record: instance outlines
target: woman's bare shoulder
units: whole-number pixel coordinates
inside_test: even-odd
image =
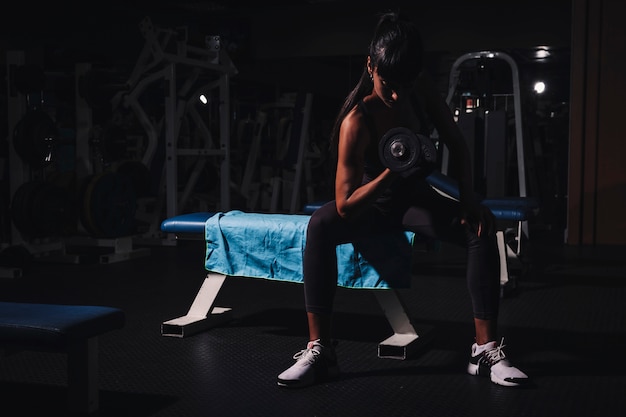
[[[367,127],[366,116],[362,108],[356,106],[346,115],[341,124],[340,140],[343,140],[343,143],[355,141],[362,143],[365,141],[369,140],[369,131]]]
[[[353,129],[357,129],[364,124],[365,118],[364,112],[362,108],[358,105],[351,109],[345,117],[342,122],[342,128]]]

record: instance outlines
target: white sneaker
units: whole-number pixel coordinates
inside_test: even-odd
[[[295,354],[293,357],[297,362],[279,375],[277,382],[279,386],[284,387],[296,388],[309,386],[319,382],[339,376],[339,369],[337,362],[336,354],[333,347],[323,346],[318,339],[307,343],[307,348]]]
[[[504,353],[504,338],[499,345],[493,341],[481,346],[474,343],[472,346],[471,356],[467,371],[470,375],[489,376],[492,382],[499,385],[508,386],[518,386],[526,384],[530,382],[529,377],[523,372],[511,364]]]

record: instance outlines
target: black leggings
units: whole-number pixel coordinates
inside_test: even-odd
[[[307,312],[326,315],[332,313],[338,274],[337,268],[336,245],[349,242],[357,242],[361,238],[383,233],[389,233],[391,229],[410,230],[421,236],[467,247],[467,281],[475,318],[489,320],[497,318],[499,306],[499,256],[495,236],[485,236],[479,237],[460,222],[460,203],[439,194],[427,185],[419,188],[409,201],[397,205],[390,210],[381,210],[373,205],[353,220],[344,220],[337,213],[335,201],[328,202],[313,213],[308,225],[303,267],[304,276],[305,307]]]

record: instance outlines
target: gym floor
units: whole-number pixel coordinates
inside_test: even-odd
[[[176,246],[149,246],[149,255],[115,263],[83,262],[75,264],[49,262],[42,258],[25,266],[22,277],[0,280],[0,300],[48,303],[107,305],[122,308],[128,317],[124,328],[99,337],[100,416],[165,417],[226,416],[485,416],[576,416],[623,417],[626,413],[626,261],[621,248],[585,250],[561,247],[537,236],[530,248],[526,273],[518,277],[516,287],[502,299],[500,327],[510,359],[533,378],[533,385],[524,389],[504,388],[465,373],[473,333],[469,301],[465,287],[463,252],[446,246],[432,252],[416,251],[412,288],[399,292],[424,342],[422,348],[407,360],[377,358],[377,344],[390,335],[390,328],[371,290],[339,289],[336,300],[335,334],[342,375],[339,380],[304,389],[288,390],[276,387],[276,375],[293,363],[292,355],[303,348],[307,337],[301,284],[245,278],[228,278],[218,296],[218,305],[233,307],[235,320],[185,338],[164,337],[159,331],[162,322],[186,313],[205,275],[203,267],[204,247],[202,241],[182,241]],[[66,358],[63,354],[23,351],[0,357],[0,397],[3,408],[14,416],[65,415]]]

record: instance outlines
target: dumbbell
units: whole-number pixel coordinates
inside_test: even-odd
[[[381,161],[384,166],[404,177],[411,176],[415,174],[425,177],[435,168],[437,160],[437,154],[435,146],[429,137],[415,133],[408,128],[400,127],[390,129],[384,134],[379,143],[379,156]]]

